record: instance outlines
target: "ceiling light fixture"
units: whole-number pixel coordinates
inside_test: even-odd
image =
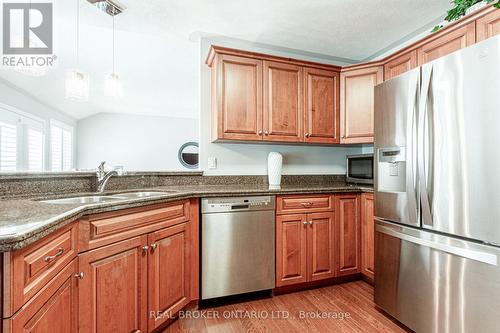
[[[77,64],[76,69],[71,70],[66,73],[65,90],[65,97],[68,99],[78,101],[87,101],[89,97],[90,84],[89,75],[78,69],[79,65],[79,47],[80,27],[79,4],[79,0],[76,0],[77,29],[76,44],[76,62]]]
[[[104,94],[109,97],[118,98],[123,97],[123,90],[122,83],[119,77],[115,71],[115,17],[113,14],[112,20],[113,18],[112,41],[112,73],[106,76],[104,84]]]

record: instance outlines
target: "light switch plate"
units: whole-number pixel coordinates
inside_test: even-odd
[[[208,157],[208,168],[211,169],[217,169],[217,158],[215,157]]]

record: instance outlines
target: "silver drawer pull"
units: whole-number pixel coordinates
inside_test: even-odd
[[[84,272],[80,272],[76,274],[73,276],[80,279],[83,279],[85,275]]]
[[[58,257],[62,255],[64,252],[64,250],[61,246],[54,255],[48,256],[44,258],[45,263],[46,262],[50,262],[54,260]]]
[[[314,204],[311,202],[303,202],[300,204],[304,207],[310,207]]]

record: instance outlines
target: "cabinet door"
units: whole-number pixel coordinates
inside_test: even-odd
[[[305,96],[305,137],[304,141],[312,143],[339,143],[339,73],[331,71],[309,68],[304,68]]]
[[[263,118],[264,126],[264,140],[269,141],[294,142],[298,142],[303,140],[303,111],[302,68],[299,66],[275,62],[264,61],[264,81],[263,85],[264,93],[264,114]]]
[[[306,214],[294,214],[292,215],[281,215],[276,217],[276,225],[277,229],[276,234],[277,239],[276,250],[276,287],[299,283],[306,282],[307,278],[307,266],[306,261],[307,251],[306,247],[307,227]]]
[[[335,242],[334,237],[335,235],[334,212],[327,212],[325,213],[313,213],[307,214],[308,230],[308,240],[307,238],[308,253],[307,257],[308,261],[308,281],[319,280],[334,277],[336,272],[335,267]]]
[[[374,209],[373,194],[369,193],[363,193],[361,196],[361,258],[362,274],[363,274],[373,281],[374,277]]]
[[[140,236],[84,253],[79,256],[79,267],[84,275],[79,281],[79,333],[85,333],[130,332],[138,330],[143,333],[147,331],[147,252],[143,250],[143,246],[147,244],[147,236]]]
[[[218,139],[239,140],[262,140],[262,61],[248,58],[226,55],[220,55],[218,59],[217,70],[217,104],[216,108],[218,111],[216,124],[218,127]]]
[[[383,81],[383,66],[375,66],[377,67],[349,70],[341,73],[341,136],[341,143],[349,144],[360,143],[369,143],[373,142],[374,130],[374,87]]]
[[[155,316],[150,316],[149,321],[149,331],[153,330],[176,315],[178,311],[187,305],[190,301],[190,268],[191,264],[190,255],[190,223],[185,223],[148,234],[148,239],[150,246],[150,253],[148,263],[148,293],[149,297],[148,306],[148,313],[155,313]]]
[[[359,195],[355,194],[348,194],[346,195],[339,195],[336,197],[337,205],[338,226],[339,248],[339,258],[338,263],[339,275],[347,275],[359,273],[361,268],[360,255],[360,229],[359,206]]]
[[[476,20],[476,41],[479,42],[494,36],[500,34],[500,9],[494,9],[493,11],[486,15]]]
[[[26,304],[10,319],[4,319],[4,332],[17,333],[25,332],[36,333],[41,333],[78,332],[78,299],[77,290],[78,282],[75,277],[78,267],[77,259],[75,259],[64,268],[49,282],[43,287],[39,293]]]
[[[475,43],[475,21],[443,35],[426,43],[417,50],[418,54],[418,65],[420,66],[426,63],[471,45]]]
[[[387,80],[402,74],[413,69],[417,67],[417,52],[418,51],[414,50],[407,53],[401,55],[391,60],[384,65],[384,79]]]

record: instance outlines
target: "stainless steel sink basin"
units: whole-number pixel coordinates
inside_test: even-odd
[[[145,191],[143,192],[135,192],[123,193],[117,194],[117,196],[129,199],[137,198],[141,198],[158,196],[170,194],[177,192],[175,191],[169,191],[155,192],[151,192]]]
[[[42,201],[42,202],[56,204],[92,204],[124,200],[129,198],[118,196],[82,196],[80,197],[75,197],[59,199],[49,200]]]

